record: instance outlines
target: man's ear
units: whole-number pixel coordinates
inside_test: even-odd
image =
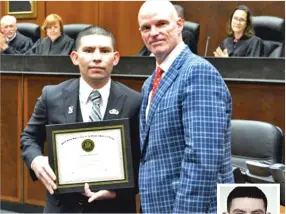
[[[70,57],[74,65],[78,66],[79,65],[78,58],[78,53],[76,51],[72,51],[70,55]]]
[[[228,212],[224,212],[221,214],[230,214]]]
[[[177,21],[178,28],[182,31],[184,26],[184,19],[183,19],[179,17]]]
[[[114,57],[113,66],[115,66],[119,63],[120,57],[120,56],[119,52],[115,51],[114,53]]]

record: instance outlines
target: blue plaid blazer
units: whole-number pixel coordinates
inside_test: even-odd
[[[148,96],[151,90],[155,72],[147,79],[142,88],[143,98],[140,115],[140,133],[141,159],[139,177],[139,189],[142,209],[144,213],[216,213],[217,183],[233,183],[233,178],[231,162],[231,150],[230,127],[232,106],[230,93],[224,81],[216,69],[204,59],[194,54],[186,47],[175,60],[161,81],[151,104],[147,120],[145,114],[148,101]]]

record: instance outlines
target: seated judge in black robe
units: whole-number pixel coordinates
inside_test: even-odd
[[[11,39],[7,41],[4,42],[7,43],[3,45],[6,47],[2,49],[1,54],[23,54],[29,50],[33,45],[33,43],[31,39],[25,36],[19,32],[16,32],[15,36]],[[3,36],[3,34],[0,35],[1,36]]]
[[[232,13],[229,20],[228,27],[228,36],[215,51],[214,54],[217,57],[264,57],[264,47],[262,39],[254,35],[254,30],[252,24],[252,16],[250,11],[248,7],[244,5],[239,5],[241,6],[236,7]]]
[[[19,32],[17,32],[17,21],[15,17],[10,15],[6,15],[1,18],[0,23],[0,53],[3,54],[23,54],[33,46],[33,43],[31,39],[23,35]]]
[[[43,23],[42,30],[46,31],[47,37],[38,40],[34,45],[26,54],[47,55],[69,55],[72,51],[74,48],[74,44],[75,44],[74,40],[63,33],[63,23],[61,17],[56,14],[50,14]]]

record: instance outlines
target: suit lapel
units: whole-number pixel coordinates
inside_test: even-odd
[[[143,136],[142,134],[143,140],[143,147],[142,151],[145,151],[146,146],[146,139],[154,116],[158,106],[162,98],[176,79],[180,72],[180,69],[190,51],[189,51],[188,47],[185,47],[184,49],[176,59],[166,73],[164,77],[160,82],[159,86],[152,101],[151,102],[147,119],[146,123],[144,123]],[[142,118],[142,114],[143,115],[145,116],[148,100],[148,96],[152,88],[152,84],[154,76],[153,72],[153,77],[150,82],[151,83],[147,84],[148,91],[149,92],[144,95],[143,100],[143,105],[141,117],[140,119],[143,119],[143,121],[146,121]]]
[[[171,66],[168,71],[164,77],[160,82],[159,86],[152,101],[151,102],[147,119],[147,124],[146,122],[147,129],[149,127],[151,122],[155,112],[162,98],[169,88],[173,83],[177,77],[178,74],[178,70],[175,68]]]
[[[76,121],[77,116],[77,112],[79,96],[79,79],[74,79],[67,88],[63,89],[62,94],[63,96],[65,117],[66,119],[65,123],[75,123]]]
[[[149,93],[151,92],[152,88],[152,83],[155,76],[155,72],[153,72],[152,76],[148,78],[143,88],[147,88],[143,91],[142,106],[140,112],[140,120],[141,132],[144,139],[145,128],[146,126],[146,111],[148,103]]]
[[[118,84],[112,81],[111,82],[110,94],[109,96],[107,106],[104,117],[103,119],[106,120],[117,119],[121,117],[122,111],[123,106],[127,97],[126,94],[121,93],[121,92],[120,88]]]

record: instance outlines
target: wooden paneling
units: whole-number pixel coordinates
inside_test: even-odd
[[[37,17],[35,18],[21,19],[19,19],[16,21],[20,23],[23,22],[35,23],[41,26],[42,23],[45,18],[45,6],[46,2],[44,1],[37,1]],[[5,16],[5,2],[7,1],[0,1],[0,6],[1,10],[0,11],[1,12],[0,19],[4,14]]]
[[[256,120],[268,122],[278,126],[285,132],[285,87],[283,84],[265,83],[254,83],[232,82],[226,82],[229,88],[232,96],[233,102],[233,119],[239,119]]]
[[[22,75],[9,75],[1,74],[1,137],[1,199],[11,201],[22,202],[21,194],[24,194],[24,203],[39,205],[44,205],[45,197],[45,189],[41,182],[33,182],[30,177],[26,165],[24,168],[24,178],[22,175],[22,164],[19,146],[19,137],[22,130],[28,121],[33,111],[34,106],[41,93],[43,86],[51,84],[56,84],[72,77],[70,76],[24,75],[24,84],[22,89]],[[227,81],[233,100],[233,119],[239,119],[258,120],[268,122],[278,126],[285,132],[285,85],[272,83],[259,83],[232,81]],[[145,78],[112,77],[115,80],[123,83],[135,90],[140,91]],[[139,195],[137,195],[136,200],[139,201]],[[22,186],[22,178],[24,181],[24,186]],[[139,202],[136,207],[139,209]]]
[[[46,16],[50,14],[55,13],[61,16],[63,20],[64,24],[75,24],[79,23],[90,24],[98,24],[98,15],[99,17],[98,11],[99,13],[98,6],[99,2],[93,1],[46,1],[46,10],[45,12]]]
[[[0,137],[1,141],[0,145],[1,155],[1,200],[6,200],[10,201],[19,202],[22,200],[21,194],[22,190],[22,183],[23,177],[21,173],[22,169],[23,163],[21,159],[20,144],[20,134],[22,130],[22,79],[21,75],[14,76],[10,75],[0,75],[1,80],[0,82],[1,88],[0,92],[1,102],[1,122]]]
[[[115,1],[105,2],[101,1],[99,4],[99,25],[104,27],[111,31],[114,35],[116,39],[116,45],[117,49],[121,54],[122,56],[135,55],[140,51],[143,45],[139,31],[138,22],[137,16],[139,9],[144,2],[132,1]]]
[[[24,101],[25,99],[24,106],[24,127],[25,127],[31,116],[38,97],[41,95],[42,89],[45,85],[57,84],[69,78],[68,76],[57,76],[59,77],[54,76],[50,77],[46,76],[43,79],[43,76],[29,76],[27,75],[24,79]],[[28,203],[31,204],[44,206],[45,202],[45,196],[46,190],[43,184],[39,181],[33,182],[29,174],[29,172],[25,165],[24,176],[24,203]],[[47,156],[47,147],[45,147],[45,153]]]
[[[231,93],[233,106],[232,119],[237,119],[256,120],[261,121],[268,122],[280,127],[284,134],[285,130],[285,87],[283,84],[271,83],[255,83],[231,81],[227,81],[226,83]],[[119,81],[128,86],[139,92],[141,91],[141,88],[144,82],[145,78],[135,78],[117,77],[113,77],[113,80]]]
[[[64,24],[77,23],[97,24],[108,29],[115,35],[117,44],[117,49],[122,56],[136,55],[144,45],[138,30],[137,15],[139,9],[143,2],[141,1],[53,1],[38,1],[38,15],[36,19],[29,19],[17,20],[20,22],[32,22],[41,25],[47,15],[52,13],[56,13],[63,17]],[[248,6],[255,16],[264,15],[278,16],[285,19],[285,1],[246,1],[242,2],[238,1],[175,1],[176,4],[182,5],[185,9],[185,20],[193,21],[200,24],[200,34],[198,48],[199,55],[204,55],[207,37],[210,37],[207,56],[212,56],[214,51],[217,47],[226,37],[226,24],[232,10],[239,4],[244,4]],[[2,15],[5,11],[5,2],[0,1],[1,11]]]
[[[250,9],[254,17],[255,16],[259,16],[263,15],[280,17],[281,18],[285,19],[285,2],[283,1],[259,1],[261,2],[253,1],[249,1],[239,2],[238,0],[237,5],[238,5],[242,4],[247,5]]]
[[[0,17],[4,16],[5,14],[5,1],[0,1]]]
[[[146,78],[132,77],[112,77],[112,80],[120,82],[133,89],[139,92],[141,92],[142,86]]]
[[[227,36],[226,29],[229,16],[236,6],[242,4],[247,5],[255,16],[267,15],[280,17],[285,19],[285,2],[283,1],[278,2],[276,1],[236,1],[212,1],[210,2],[206,1],[202,2],[194,1],[177,1],[173,2],[180,5],[184,7],[185,11],[185,20],[196,22],[200,24],[200,35],[199,40],[198,51],[199,55],[204,55],[205,51],[207,37],[210,37],[208,51],[206,56],[212,56],[214,51],[218,46]]]

